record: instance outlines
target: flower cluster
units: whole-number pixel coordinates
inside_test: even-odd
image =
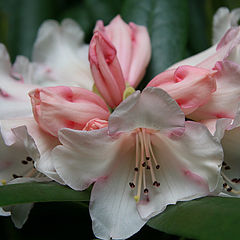
[[[135,90],[144,75],[151,56],[151,45],[149,36],[146,28],[132,23],[127,24],[117,15],[107,27],[101,20],[97,22],[89,47],[83,43],[83,32],[76,23],[68,19],[64,20],[60,25],[54,21],[47,21],[41,26],[34,46],[32,63],[22,56],[18,57],[12,67],[5,46],[0,45],[0,125],[1,137],[0,180],[2,185],[30,181],[53,181],[67,185],[75,190],[81,191],[93,184],[90,202],[90,214],[92,219],[94,235],[102,239],[125,239],[137,232],[152,217],[162,212],[168,205],[205,196],[223,194],[238,195],[240,180],[238,174],[240,166],[238,162],[239,155],[237,146],[240,129],[239,105],[240,101],[240,59],[239,55],[240,37],[240,27],[228,26],[220,31],[224,36],[215,35],[215,45],[205,52],[180,62],[153,78],[142,92]],[[219,22],[231,19],[232,14],[222,9],[215,17],[215,28],[221,28]],[[20,218],[14,220],[20,228],[26,220],[26,212]],[[9,215],[8,210],[1,209],[1,215]],[[29,212],[31,205],[25,206]]]

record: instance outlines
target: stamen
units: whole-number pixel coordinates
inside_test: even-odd
[[[146,179],[145,172],[145,168],[143,168],[143,184],[144,194],[146,194],[145,191],[146,188],[147,190],[146,185]]]
[[[140,130],[139,135],[141,147],[141,163],[142,167],[145,167],[146,166],[146,162],[144,160],[144,140],[142,132]]]
[[[143,167],[140,167],[140,170],[138,180],[138,184],[137,195],[134,196],[135,201],[138,202],[139,202],[140,198],[141,189],[142,181]]]
[[[156,167],[157,170],[158,168],[159,170],[160,166],[157,162],[156,158],[153,152],[152,146],[150,138],[150,136],[149,135],[147,141],[148,139],[148,144],[151,155]]]
[[[12,174],[12,177],[15,178],[21,178],[22,176],[16,174]]]
[[[154,181],[153,184],[153,186],[159,187],[160,185],[160,183],[156,181]]]
[[[221,173],[221,174],[224,180],[230,184],[233,186],[231,186],[226,183],[223,184],[223,186],[226,190],[227,191],[235,194],[238,195],[240,194],[240,191],[239,190],[235,190],[234,187],[235,186],[239,183],[238,179],[235,178],[231,180],[222,172]],[[232,181],[235,180],[237,181]]]
[[[135,184],[133,182],[129,182],[129,186],[132,188],[135,188]]]
[[[151,159],[150,158],[149,145],[148,147],[147,141],[145,129],[142,129],[143,137],[145,151],[146,159],[147,160]]]
[[[26,160],[29,161],[33,161],[33,159],[32,158],[28,156],[27,158],[26,156]]]

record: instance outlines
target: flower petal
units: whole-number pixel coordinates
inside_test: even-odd
[[[0,100],[1,104],[0,113],[0,118],[5,119],[20,116],[31,116],[32,114],[29,98],[27,93],[32,89],[36,87],[36,86],[28,84],[24,84],[23,81],[17,80],[13,78],[12,73],[11,65],[8,53],[4,45],[0,44]]]
[[[121,145],[122,138],[115,140],[107,134],[107,128],[103,128],[99,130],[87,131],[80,131],[68,129],[64,129],[60,130],[59,135],[59,139],[63,145],[58,146],[53,150],[52,155],[54,166],[57,172],[64,182],[68,185],[74,189],[79,190],[83,190],[87,188],[90,184],[96,181],[99,177],[105,177],[109,173],[109,169],[112,167],[114,158],[117,153],[117,151]]]
[[[26,162],[25,162],[28,156],[29,158],[29,154],[26,150],[23,144],[19,141],[18,141],[10,146],[7,146],[4,142],[1,136],[0,139],[0,150],[1,154],[0,161],[0,185],[8,182],[16,176],[22,176],[29,172],[32,168],[33,166],[31,162],[27,162],[25,165]],[[24,164],[23,163],[22,161],[24,161]]]
[[[199,64],[205,60],[206,59],[210,57],[214,54],[215,54],[217,45],[213,45],[213,46],[195,55],[180,61],[181,62],[176,63],[167,69],[175,69],[183,65],[188,65],[195,66]]]
[[[167,130],[180,129],[184,126],[185,118],[183,113],[180,109],[177,103],[164,91],[158,88],[153,88],[149,87],[144,89],[142,93],[138,91],[129,96],[126,100],[121,103],[109,117],[109,133],[113,135],[114,134],[120,132],[124,132],[132,130],[138,128],[146,128],[166,131]]]
[[[228,58],[235,52],[236,48],[240,43],[240,27],[233,27],[229,29],[223,37],[218,44],[216,49],[216,53],[206,59],[197,65],[199,67],[207,68],[209,69],[213,68],[218,61],[229,60]]]
[[[45,21],[39,29],[38,36],[34,46],[33,55],[33,61],[44,65],[45,72],[40,73],[39,78],[36,79],[38,84],[46,86],[44,82],[46,77],[52,81],[46,85],[48,86],[57,85],[64,85],[79,86],[91,90],[92,88],[93,82],[87,57],[88,53],[88,46],[83,43],[83,37],[84,35],[77,23],[69,19],[64,19],[60,26],[56,21],[52,20]]]
[[[233,26],[237,26],[238,25],[238,21],[240,18],[240,8],[235,9],[230,12],[228,8],[224,7],[222,7],[218,9],[214,16],[213,23],[213,44],[217,43],[224,35],[227,31],[227,30]]]
[[[29,95],[31,98],[34,116],[38,124],[43,130],[56,137],[58,136],[58,130],[62,128],[69,128],[74,129],[81,130],[86,126],[87,122],[95,118],[99,118],[103,120],[107,120],[110,113],[107,106],[100,96],[88,90],[78,87],[56,86],[58,87],[51,87],[36,89],[30,92]]]
[[[215,73],[210,71],[206,69],[189,66],[182,66],[175,69],[168,70],[158,75],[152,80],[151,80],[147,86],[152,87],[156,87],[160,88],[164,90],[178,103],[185,115],[189,114],[194,111],[200,106],[204,104],[208,101],[211,96],[212,92],[216,91],[216,82],[214,78]]]
[[[21,147],[21,152],[23,148],[23,145],[25,149],[25,153],[29,154],[24,158],[20,160],[25,160],[28,155],[35,161],[35,165],[36,169],[53,179],[61,183],[62,183],[61,179],[57,175],[55,170],[49,158],[46,157],[49,153],[55,146],[59,144],[58,138],[55,138],[41,130],[36,123],[33,118],[27,118],[23,119],[2,120],[0,121],[1,127],[1,132],[4,140],[6,144],[10,146],[19,143]],[[18,160],[21,157],[16,155]],[[25,170],[25,174],[27,173]]]
[[[208,103],[198,108],[196,111],[189,115],[189,118],[196,120],[208,119],[217,118],[234,118],[235,115],[238,108],[239,101],[240,97],[240,66],[237,64],[229,61],[217,62],[215,69],[217,70],[217,74],[215,75],[217,87],[216,91],[212,93],[211,97],[208,102]]]
[[[89,52],[89,59],[91,67],[92,74],[97,88],[101,95],[110,107],[114,108],[121,102],[123,97],[123,93],[125,89],[125,83],[120,65],[117,57],[117,53],[115,48],[108,38],[103,33],[96,31],[90,43]]]
[[[129,139],[124,142],[124,148],[116,154],[114,170],[113,168],[110,175],[105,178],[100,179],[94,184],[91,195],[90,204],[90,213],[93,224],[93,231],[96,236],[101,239],[126,239],[138,231],[147,222],[141,219],[137,211],[136,203],[134,199],[134,191],[129,186],[129,182],[133,180],[135,161],[135,149],[132,142],[134,142]]]
[[[27,220],[31,210],[33,206],[33,203],[28,203],[24,204],[20,204],[11,206],[4,207],[4,210],[10,212],[11,212],[11,218],[16,228],[21,229]]]
[[[160,166],[156,173],[156,177],[160,183],[160,187],[153,191],[153,188],[149,188],[149,202],[140,202],[138,207],[140,215],[146,220],[164,210],[167,205],[174,204],[178,201],[184,201],[208,195],[209,193],[214,191],[218,186],[219,181],[221,180],[220,173],[222,158],[223,157],[221,145],[215,141],[205,126],[201,124],[193,122],[186,122],[186,128],[184,134],[179,137],[170,138],[165,136],[159,132],[152,136],[153,149]]]

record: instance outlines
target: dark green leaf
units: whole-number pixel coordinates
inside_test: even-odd
[[[86,0],[81,3],[71,8],[66,10],[63,16],[63,18],[69,17],[72,18],[78,22],[83,29],[86,35],[85,39],[88,43],[89,42],[92,36],[94,26],[95,26],[97,20],[103,20],[105,24],[107,24],[119,13],[121,6],[121,1],[119,0],[111,0],[113,1],[105,0]]]
[[[0,206],[12,205],[25,203],[38,202],[65,201],[89,201],[89,191],[76,191],[66,186],[61,185],[54,182],[42,183],[33,182],[31,183],[26,183],[7,185],[0,186]]]
[[[3,42],[7,47],[14,61],[15,55],[24,55],[31,58],[31,53],[34,40],[36,38],[36,34],[39,27],[44,20],[53,17],[55,12],[58,8],[58,4],[62,1],[53,0],[49,1],[49,0],[7,0],[3,1],[0,1],[0,31],[1,33],[0,38],[0,42]]]
[[[183,0],[173,0],[169,1],[163,0],[144,0],[140,1],[136,0],[125,0],[122,11],[122,15],[125,21],[132,21],[138,24],[147,26],[150,35],[152,46],[152,59],[148,69],[147,77],[144,82],[144,85],[151,80],[156,75],[161,72],[174,63],[182,59],[184,55],[187,39],[188,17],[188,8],[187,1]]]
[[[212,197],[203,198],[186,202],[180,202],[176,205],[170,206],[162,213],[149,221],[148,225],[154,228],[167,233],[174,234],[190,238],[197,239],[219,239],[217,240],[231,239],[232,240],[239,239],[239,230],[240,208],[240,199],[234,198]]]
[[[205,10],[205,6],[202,1],[194,0],[189,0],[190,13],[190,17],[191,21],[190,20],[189,43],[190,47],[192,51],[192,55],[202,51],[206,49],[211,46],[212,41],[211,37],[212,33],[212,27],[211,20],[207,25],[207,16]]]

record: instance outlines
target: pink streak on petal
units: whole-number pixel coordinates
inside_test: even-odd
[[[204,187],[207,191],[208,189],[208,185],[207,183],[203,178],[187,169],[182,169],[183,175],[187,178],[191,180],[195,183],[199,185]]]
[[[108,109],[105,103],[99,96],[88,90],[77,87],[70,87],[60,86],[58,87],[48,87],[40,89],[36,89],[30,92],[29,95],[31,99],[32,106],[35,119],[41,128],[45,131],[49,133],[54,136],[58,136],[59,129],[64,128],[69,128],[73,129],[82,130],[89,121],[93,119],[97,118],[101,120],[107,120],[110,114]]]

